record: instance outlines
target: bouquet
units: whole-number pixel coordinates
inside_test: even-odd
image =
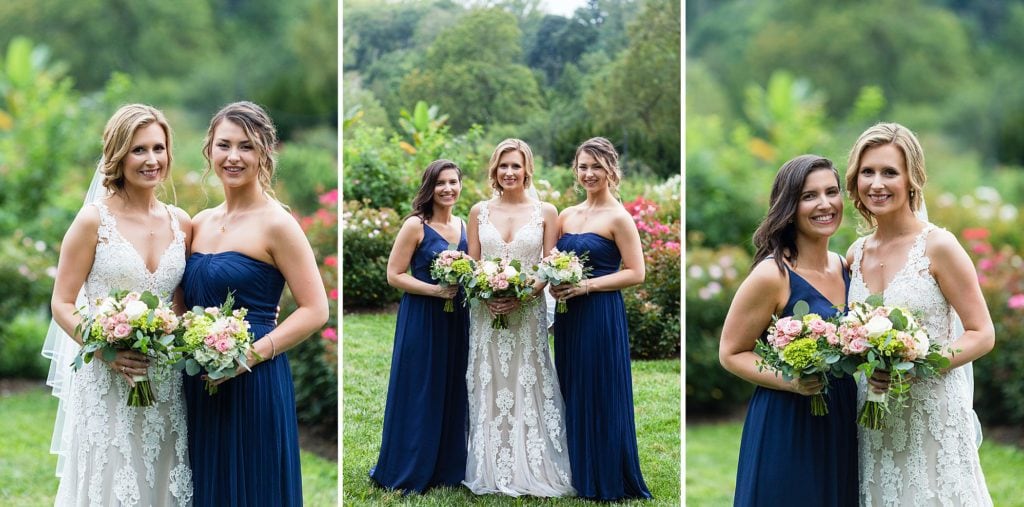
[[[134,350],[155,359],[160,363],[171,362],[174,334],[180,321],[167,304],[151,292],[111,291],[109,296],[95,301],[95,310],[91,313],[79,308],[79,313],[87,316],[78,325],[75,332],[83,337],[83,345],[73,363],[73,367],[76,371],[92,360],[97,352],[104,361],[114,361],[119,350]],[[127,405],[143,407],[152,405],[155,399],[148,375],[133,376],[134,386],[130,388]]]
[[[230,292],[222,306],[205,308],[196,306],[182,317],[183,330],[181,334],[179,350],[183,355],[179,362],[189,376],[196,375],[203,368],[207,373],[206,391],[213,396],[217,391],[217,387],[212,381],[233,376],[239,365],[249,371],[246,354],[251,351],[255,357],[259,359],[252,347],[252,337],[249,331],[249,323],[243,319],[247,313],[246,308],[233,309],[234,297]]]
[[[438,280],[441,286],[446,287],[454,285],[465,285],[473,276],[475,262],[467,253],[454,249],[447,249],[439,253],[432,263],[430,269],[430,275],[434,280]],[[446,312],[454,312],[454,307],[452,299],[447,299],[442,310]]]
[[[838,343],[837,326],[817,314],[809,313],[809,305],[802,300],[795,303],[793,316],[774,319],[772,326],[768,329],[767,342],[759,340],[755,346],[755,353],[761,357],[757,364],[759,371],[766,368],[774,371],[788,380],[816,375],[820,376],[824,384],[822,391],[813,395],[811,401],[811,411],[813,416],[825,416],[828,412],[824,397],[828,387],[828,373],[840,357]]]
[[[466,286],[471,298],[483,301],[494,298],[513,297],[524,302],[532,296],[532,288],[533,280],[523,272],[520,261],[494,258],[477,262],[472,277]],[[491,329],[508,329],[508,315],[503,314],[494,316],[491,325]]]
[[[588,255],[577,256],[575,251],[561,252],[557,248],[553,248],[548,256],[544,257],[534,269],[539,279],[554,285],[570,284],[576,286],[589,275],[590,267],[585,265]],[[560,298],[556,306],[556,313],[567,313],[567,306],[565,300]]]
[[[883,429],[885,415],[890,411],[887,401],[891,400],[897,407],[902,407],[911,388],[910,377],[928,378],[938,375],[941,369],[950,366],[950,360],[942,354],[942,347],[936,343],[930,343],[929,338],[915,318],[908,310],[894,306],[885,306],[880,295],[873,295],[864,302],[849,303],[849,312],[840,321],[838,331],[844,356],[839,366],[846,372],[860,374],[869,379],[876,369],[889,371],[891,376],[890,387],[887,393],[876,393],[869,387],[866,394],[867,400],[858,417],[858,424],[871,429]]]

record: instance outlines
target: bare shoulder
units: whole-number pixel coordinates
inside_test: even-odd
[[[205,222],[210,219],[214,212],[214,208],[208,208],[202,210],[195,215],[191,220],[194,225],[199,225]]]
[[[757,293],[765,295],[772,294],[777,294],[788,286],[788,278],[785,270],[780,270],[774,259],[764,259],[756,265],[743,283],[746,286]]]
[[[86,205],[80,209],[73,222],[72,227],[82,228],[84,230],[98,230],[101,220],[99,211],[97,207],[92,205]]]
[[[401,228],[403,231],[407,230],[411,230],[422,229],[423,222],[420,217],[416,216],[410,216],[403,221]]]
[[[942,262],[951,260],[962,256],[966,256],[966,252],[954,234],[945,229],[936,228],[928,233],[926,240],[926,250],[930,258],[936,261]]]
[[[562,218],[568,218],[573,216],[578,213],[581,205],[577,203],[576,205],[572,205],[565,208],[558,214]]]

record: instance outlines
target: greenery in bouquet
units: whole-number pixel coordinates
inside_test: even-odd
[[[260,359],[252,348],[252,336],[249,330],[249,324],[245,319],[248,310],[244,308],[234,309],[234,296],[230,292],[221,307],[205,307],[197,306],[182,316],[182,331],[179,336],[177,351],[182,355],[176,365],[192,377],[202,370],[206,371],[208,393],[212,395],[217,392],[216,380],[233,377],[240,366],[249,371],[247,352]]]
[[[477,263],[472,277],[466,285],[469,298],[481,301],[498,298],[515,298],[522,302],[529,300],[533,295],[533,278],[529,277],[523,270],[520,261],[495,258],[482,260]],[[495,315],[491,324],[492,329],[508,329],[508,314]]]
[[[563,252],[553,247],[550,254],[542,259],[540,263],[534,268],[538,279],[554,285],[570,284],[577,287],[589,275],[593,267],[586,265],[588,258],[587,252],[578,256],[575,251]],[[567,306],[564,299],[559,299],[556,305],[556,313],[567,313]]]
[[[809,313],[809,305],[801,299],[794,306],[793,315],[780,318],[773,316],[773,324],[769,327],[766,340],[759,340],[755,346],[755,353],[761,357],[757,364],[759,370],[768,369],[782,375],[785,380],[815,376],[820,377],[824,386],[821,392],[812,395],[811,410],[813,416],[824,416],[829,412],[824,397],[828,389],[829,373],[833,365],[839,358],[839,339],[836,325],[817,314]]]
[[[449,248],[439,253],[432,262],[430,269],[430,274],[433,279],[438,281],[441,286],[447,287],[457,285],[466,285],[474,278],[475,261],[466,253],[453,248]],[[453,299],[447,299],[442,310],[449,313],[454,311]]]
[[[115,290],[109,296],[95,300],[92,311],[87,308],[79,308],[78,313],[84,316],[74,332],[83,337],[83,345],[74,360],[73,367],[77,372],[97,354],[106,362],[114,361],[119,350],[133,350],[155,360],[155,364],[169,363],[174,359],[172,350],[179,319],[164,301],[150,292]],[[132,377],[134,384],[130,389],[127,406],[151,406],[155,400],[149,378],[145,374]]]
[[[885,305],[881,295],[872,295],[864,302],[852,302],[846,315],[841,318],[838,332],[843,354],[836,363],[840,372],[863,375],[865,379],[872,377],[876,370],[887,371],[891,377],[888,392],[877,393],[869,386],[867,393],[867,400],[858,417],[858,424],[871,429],[882,429],[885,425],[885,417],[890,411],[890,401],[897,409],[905,406],[912,380],[937,376],[943,368],[949,368],[950,360],[942,354],[943,347],[939,344],[931,342],[926,332],[911,312],[904,308]]]

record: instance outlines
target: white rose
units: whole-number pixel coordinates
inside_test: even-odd
[[[499,266],[495,262],[491,261],[484,261],[482,264],[482,271],[488,276],[496,274]]]
[[[145,314],[148,310],[148,306],[144,303],[140,301],[133,301],[126,304],[124,311],[125,314],[129,320],[134,320]]]
[[[504,270],[503,273],[507,278],[512,278],[517,276],[518,272],[515,267],[511,265],[507,265]]]
[[[865,325],[865,329],[867,330],[868,336],[873,338],[879,336],[892,329],[892,322],[887,318],[879,316],[874,316]]]
[[[97,314],[108,314],[114,311],[115,302],[111,297],[107,297],[98,301],[97,310]]]
[[[924,357],[927,355],[930,344],[927,335],[924,331],[920,330],[913,334],[915,341],[915,351],[918,357]]]

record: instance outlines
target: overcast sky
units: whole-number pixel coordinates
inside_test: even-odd
[[[544,0],[541,5],[541,9],[547,12],[564,16],[565,17],[571,17],[577,8],[586,5],[587,0]]]

